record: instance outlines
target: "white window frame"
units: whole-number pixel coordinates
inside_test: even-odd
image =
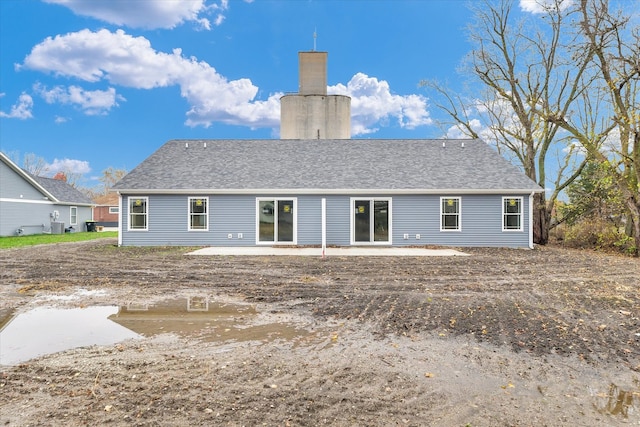
[[[109,214],[119,214],[119,207],[115,206],[109,206]]]
[[[199,232],[205,232],[209,231],[209,197],[207,196],[202,197],[194,196],[189,196],[187,203],[187,225],[188,231]],[[192,200],[198,200],[196,199],[205,200],[205,210],[204,214],[196,213],[191,213],[191,204]],[[192,228],[191,217],[195,215],[199,216],[204,215],[206,223],[206,226],[203,228]]]
[[[461,232],[462,226],[461,217],[462,219],[462,212],[461,197],[457,196],[441,196],[440,199],[440,232]],[[458,208],[456,214],[450,213],[445,213],[443,204],[445,200],[449,200],[451,199],[456,200]],[[444,222],[445,215],[451,216],[456,215],[458,219],[457,222],[457,228],[445,228],[445,220]]]
[[[350,245],[354,246],[377,245],[388,246],[393,244],[392,215],[392,197],[359,197],[350,197],[349,205],[350,225]],[[387,214],[388,218],[388,241],[377,241],[373,240],[368,242],[355,241],[355,221],[354,202],[357,200],[365,200],[371,202],[380,201],[384,201],[388,202],[388,210]],[[370,227],[371,227],[370,235],[374,237],[374,221],[371,221]]]
[[[524,200],[522,196],[502,196],[502,218],[501,216],[502,223],[502,232],[520,232],[524,231]],[[519,213],[506,213],[505,206],[508,200],[512,199],[518,200],[519,204]],[[518,215],[520,220],[519,221],[519,228],[506,228],[506,216],[508,215],[513,216]]]
[[[70,225],[77,225],[78,215],[78,208],[75,206],[71,206],[70,209]]]
[[[256,245],[267,245],[271,246],[278,245],[297,245],[297,214],[298,210],[297,205],[297,197],[257,197],[256,200],[255,210],[256,218],[255,225],[256,235],[255,237]],[[284,201],[293,200],[293,241],[277,241],[277,228],[274,228],[274,241],[260,241],[260,202],[265,201],[273,201],[275,202]],[[278,223],[277,213],[278,209],[274,205],[274,224]]]
[[[138,197],[132,196],[127,196],[127,230],[135,232],[142,231],[148,231],[149,227],[149,212],[150,208],[148,196],[142,196]],[[136,199],[145,200],[146,211],[143,215],[146,217],[145,226],[144,228],[131,228],[131,219],[132,215],[131,208],[131,201]]]

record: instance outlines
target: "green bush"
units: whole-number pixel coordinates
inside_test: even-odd
[[[634,240],[625,234],[623,230],[612,222],[599,217],[585,218],[566,228],[564,232],[564,244],[569,247],[622,252],[627,254],[631,254],[635,251]]]

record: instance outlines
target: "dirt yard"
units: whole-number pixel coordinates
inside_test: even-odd
[[[303,334],[281,339],[209,340],[206,330],[190,334],[162,333],[105,346],[90,346],[48,355],[13,366],[0,366],[0,425],[18,426],[103,425],[176,426],[318,426],[593,426],[640,425],[640,260],[553,247],[532,250],[470,249],[468,257],[329,257],[214,257],[186,256],[187,248],[118,248],[112,238],[98,241],[0,250],[0,320],[46,305],[81,307],[160,301],[194,295],[205,296],[211,301],[248,305],[259,314],[250,321],[292,325]]]

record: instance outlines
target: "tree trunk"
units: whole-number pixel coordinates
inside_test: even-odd
[[[627,200],[627,206],[629,210],[630,214],[630,218],[627,219],[631,221],[632,229],[635,245],[635,249],[633,255],[637,258],[640,254],[640,204],[635,203],[635,200],[630,196]]]
[[[546,205],[546,198],[544,193],[535,193],[533,199],[533,239],[535,244],[544,245],[548,243],[549,235],[549,224],[550,214],[547,210]]]

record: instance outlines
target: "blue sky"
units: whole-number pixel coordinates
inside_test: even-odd
[[[80,184],[90,188],[104,169],[111,167],[131,170],[166,141],[175,138],[277,138],[279,133],[279,96],[297,91],[298,75],[297,52],[314,49],[313,33],[317,32],[316,50],[328,52],[328,91],[352,96],[352,138],[438,138],[443,133],[433,122],[440,113],[429,102],[426,91],[418,85],[422,79],[446,80],[454,87],[461,78],[456,71],[469,48],[465,28],[471,17],[465,0],[127,0],[1,0],[0,5],[0,149],[13,157],[33,153],[48,162],[49,176],[61,169],[84,175]],[[533,0],[519,0],[519,14],[535,16]]]

